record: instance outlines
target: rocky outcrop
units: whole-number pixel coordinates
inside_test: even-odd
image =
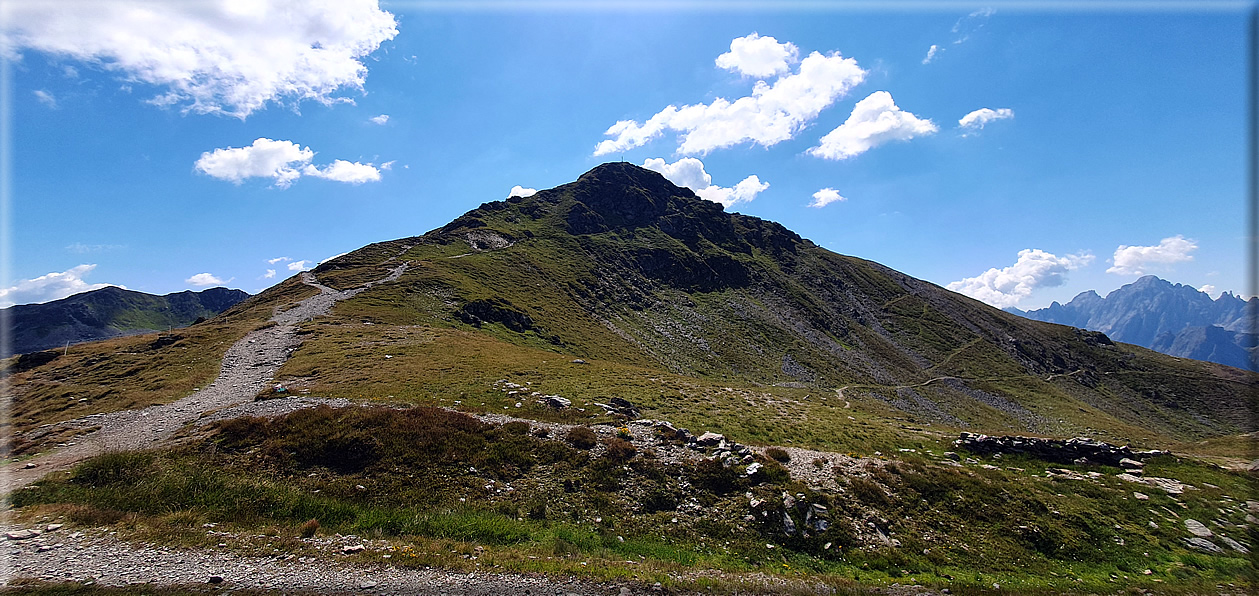
[[[1135,468],[1140,466],[1124,465],[1125,458],[1136,463],[1153,457],[1171,454],[1166,451],[1153,450],[1147,451],[1134,451],[1127,446],[1116,446],[1090,438],[1079,437],[1066,440],[1019,436],[992,436],[962,432],[953,444],[974,453],[986,455],[999,454],[1021,454],[1056,463],[1099,464]]]

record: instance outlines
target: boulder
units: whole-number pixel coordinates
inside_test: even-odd
[[[1203,538],[1198,537],[1186,538],[1185,541],[1186,545],[1197,550],[1214,554],[1223,554],[1224,550],[1217,545]]]
[[[699,445],[704,446],[711,446],[716,445],[725,440],[724,435],[710,432],[706,432],[696,438],[695,442]]]
[[[1193,535],[1204,538],[1209,538],[1213,536],[1213,532],[1200,522],[1194,519],[1186,519],[1184,522],[1187,530]]]

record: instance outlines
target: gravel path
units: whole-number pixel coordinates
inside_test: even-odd
[[[384,278],[347,291],[339,291],[320,284],[312,272],[301,273],[301,281],[320,290],[319,294],[301,301],[298,305],[270,318],[277,325],[251,332],[226,351],[218,378],[207,386],[176,402],[140,409],[90,415],[64,424],[100,429],[67,445],[27,460],[20,467],[11,465],[0,471],[0,493],[10,493],[50,473],[65,470],[86,459],[110,451],[145,449],[169,438],[184,425],[202,419],[206,413],[229,409],[237,416],[249,415],[253,398],[271,382],[276,372],[300,343],[297,333],[299,324],[328,313],[336,302],[350,298],[373,286],[398,279],[409,265],[403,262]],[[264,403],[256,406],[260,411],[272,407]]]
[[[370,550],[384,546],[352,537],[342,537],[312,540],[329,551],[318,557],[281,554],[273,556],[243,555],[228,549],[189,549],[125,542],[104,531],[74,532],[59,528],[34,537],[0,543],[7,568],[3,570],[7,585],[15,578],[53,582],[94,583],[101,586],[152,585],[219,586],[226,589],[242,589],[336,593],[407,594],[425,595],[556,594],[605,595],[652,594],[652,588],[639,585],[598,584],[582,580],[513,574],[469,573],[437,569],[381,565],[353,560],[358,557],[338,554],[344,545],[364,545]],[[224,546],[238,538],[224,534]],[[1,528],[7,533],[15,528]]]

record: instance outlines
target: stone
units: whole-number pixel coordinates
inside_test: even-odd
[[[1127,468],[1143,468],[1145,464],[1142,462],[1126,457],[1119,460],[1120,467]]]
[[[583,359],[578,358],[571,361],[569,361],[573,364],[587,364],[587,362]]]
[[[1133,494],[1134,498],[1138,500],[1149,500],[1149,496],[1143,493],[1134,491]]]
[[[369,580],[367,580],[360,583],[359,586],[360,589],[369,589],[373,588],[377,586],[376,582]]]
[[[570,407],[572,403],[569,399],[556,395],[545,396],[545,404],[551,408],[562,409]]]
[[[756,474],[760,470],[763,465],[758,462],[753,462],[747,466],[746,470],[746,474],[749,476]]]
[[[1218,536],[1219,539],[1235,551],[1244,554],[1249,554],[1250,551],[1243,545],[1236,541],[1226,536]]]
[[[1170,494],[1183,494],[1184,490],[1186,489],[1187,485],[1173,479],[1156,477],[1148,477],[1143,480],[1151,485],[1161,489]]]
[[[45,529],[46,532],[51,532],[56,531],[62,528],[63,524],[55,523],[53,524],[49,524]]]
[[[31,539],[39,535],[37,533],[28,529],[21,529],[23,530],[10,531],[5,534],[7,539],[15,541]]]
[[[208,577],[207,583],[216,585],[224,582],[224,578],[219,575],[212,575]]]
[[[710,432],[706,432],[696,438],[695,442],[699,445],[704,446],[709,446],[716,445],[725,440],[725,437],[720,434]]]
[[[1187,519],[1183,521],[1187,530],[1193,535],[1204,538],[1209,538],[1213,536],[1213,532],[1203,524],[1195,519]]]
[[[354,545],[349,545],[343,546],[341,550],[342,554],[353,554],[365,551],[366,550],[366,546],[362,544],[358,544]]]
[[[1148,522],[1148,526],[1152,529],[1159,529],[1159,525],[1155,522],[1152,520]]]
[[[943,456],[948,459],[955,461],[960,461],[960,455],[955,452],[948,451],[943,453]]]
[[[790,536],[794,535],[796,531],[796,526],[794,522],[788,514],[785,511],[783,514],[783,529],[786,534]]]
[[[1216,554],[1223,554],[1224,550],[1217,545],[1203,538],[1198,537],[1186,538],[1185,541],[1186,545],[1192,548],[1205,552]]]

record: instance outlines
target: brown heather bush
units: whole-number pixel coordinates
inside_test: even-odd
[[[597,436],[592,429],[583,426],[579,426],[571,429],[566,436],[566,441],[574,447],[581,449],[589,449],[593,447],[597,444]]]
[[[783,449],[776,447],[770,447],[764,452],[767,456],[779,462],[783,462],[784,463],[790,461],[790,455]]]
[[[315,519],[310,519],[301,525],[299,529],[299,534],[304,538],[310,538],[314,536],[320,528],[320,523]]]

